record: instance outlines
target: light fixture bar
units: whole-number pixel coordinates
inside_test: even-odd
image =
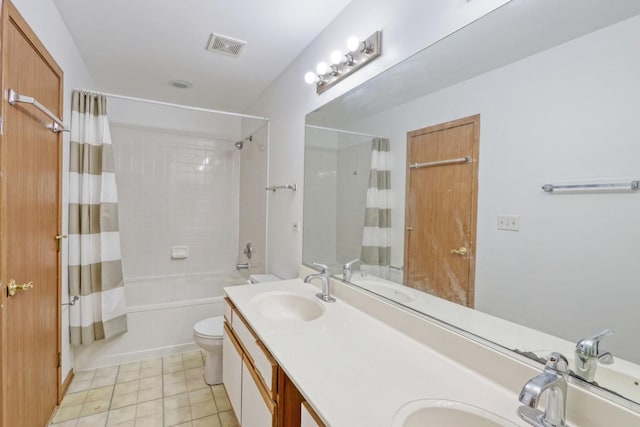
[[[349,51],[344,56],[346,59],[339,64],[332,65],[327,72],[317,76],[316,89],[317,94],[321,94],[328,89],[381,55],[382,51],[382,31],[377,31],[360,43],[358,49],[354,51]]]

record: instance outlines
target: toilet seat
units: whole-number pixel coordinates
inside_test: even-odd
[[[223,324],[224,318],[221,316],[217,316],[201,320],[194,325],[193,329],[195,335],[205,338],[222,338],[223,334]]]

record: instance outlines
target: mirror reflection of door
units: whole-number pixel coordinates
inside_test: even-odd
[[[474,289],[478,154],[480,115],[469,117],[409,132],[407,136],[407,183],[404,266],[404,284],[456,303],[471,307],[474,303]]]

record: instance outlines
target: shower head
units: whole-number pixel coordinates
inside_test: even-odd
[[[253,141],[252,140],[252,136],[250,136],[242,140],[237,142],[233,145],[239,150],[242,150],[243,148],[244,143],[248,141],[249,142]]]

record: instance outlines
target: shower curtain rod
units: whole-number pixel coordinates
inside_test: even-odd
[[[363,133],[352,131],[343,130],[335,128],[325,127],[314,125],[305,124],[305,127],[322,130],[339,132],[342,133],[355,135],[362,136],[370,137],[387,138],[387,137],[379,135],[374,135]]]
[[[118,94],[101,92],[98,91],[79,89],[83,92],[103,95],[108,97],[139,102],[171,107],[188,110],[213,113],[238,117],[268,121],[271,119],[264,117],[244,114],[224,111],[192,106],[185,105],[154,100],[141,98],[122,95]]]

